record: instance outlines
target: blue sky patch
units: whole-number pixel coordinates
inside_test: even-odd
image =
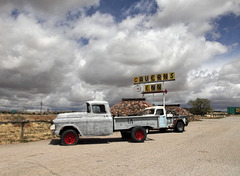
[[[116,22],[120,22],[124,19],[125,19],[129,16],[134,16],[140,14],[151,15],[157,12],[158,7],[155,1],[153,0],[140,0],[142,1],[136,0],[103,0],[105,1],[100,1],[100,5],[97,7],[92,7],[89,9],[88,9],[86,13],[90,16],[98,11],[102,13],[106,13],[112,15],[115,19]]]
[[[90,40],[84,37],[81,37],[77,42],[77,43],[81,43],[83,45],[88,45],[89,41]]]
[[[15,9],[11,12],[11,16],[15,18],[17,18],[20,13],[21,12],[17,9]]]
[[[222,16],[218,21],[217,19],[217,23],[218,25],[217,30],[220,34],[220,37],[216,40],[227,45],[231,45],[235,43],[240,43],[240,16],[236,16],[233,14],[228,14],[230,15]]]
[[[207,34],[206,35],[207,40],[220,42],[221,43],[228,46],[232,45],[236,45],[236,42],[239,46],[240,42],[240,16],[237,16],[233,14],[230,14],[222,16],[221,17],[217,19],[213,22],[214,26],[215,26],[214,31],[218,33],[218,37],[216,38],[209,33]]]

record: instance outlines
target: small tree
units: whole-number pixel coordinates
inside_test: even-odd
[[[211,108],[210,101],[208,99],[198,98],[197,99],[193,101],[194,100],[189,101],[189,103],[187,103],[193,107],[189,108],[190,112],[195,115],[199,115],[203,116],[203,115],[207,114],[207,113],[212,111],[212,106]]]

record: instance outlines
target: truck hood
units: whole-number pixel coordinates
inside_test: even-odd
[[[60,119],[71,118],[80,118],[84,116],[86,116],[87,112],[76,112],[72,113],[62,113],[57,115],[56,119]]]

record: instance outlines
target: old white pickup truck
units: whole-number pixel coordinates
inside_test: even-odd
[[[73,145],[77,144],[80,136],[106,136],[111,134],[116,131],[120,131],[123,138],[131,138],[135,142],[142,142],[146,139],[147,135],[146,130],[153,129],[163,129],[172,128],[179,132],[184,132],[184,127],[187,123],[186,117],[167,117],[165,109],[162,107],[157,107],[147,108],[145,111],[145,115],[141,116],[131,116],[113,117],[111,114],[108,102],[104,101],[86,101],[87,108],[87,112],[63,113],[58,115],[53,121],[53,123],[50,128],[52,131],[53,135],[60,136],[62,146],[63,145]]]

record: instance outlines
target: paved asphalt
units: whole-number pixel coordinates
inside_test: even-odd
[[[147,140],[143,143],[135,143],[126,140],[122,140],[119,133],[115,133],[111,136],[106,137],[82,138],[77,146],[59,146],[59,139],[48,140],[28,143],[0,145],[0,176],[30,176],[41,175],[45,176],[50,175],[65,176],[82,175],[86,176],[90,175],[94,176],[98,175],[123,176],[159,175],[202,176],[240,176],[240,116],[233,116],[228,118],[191,122],[183,133],[168,132],[162,133],[155,131],[149,133]]]

